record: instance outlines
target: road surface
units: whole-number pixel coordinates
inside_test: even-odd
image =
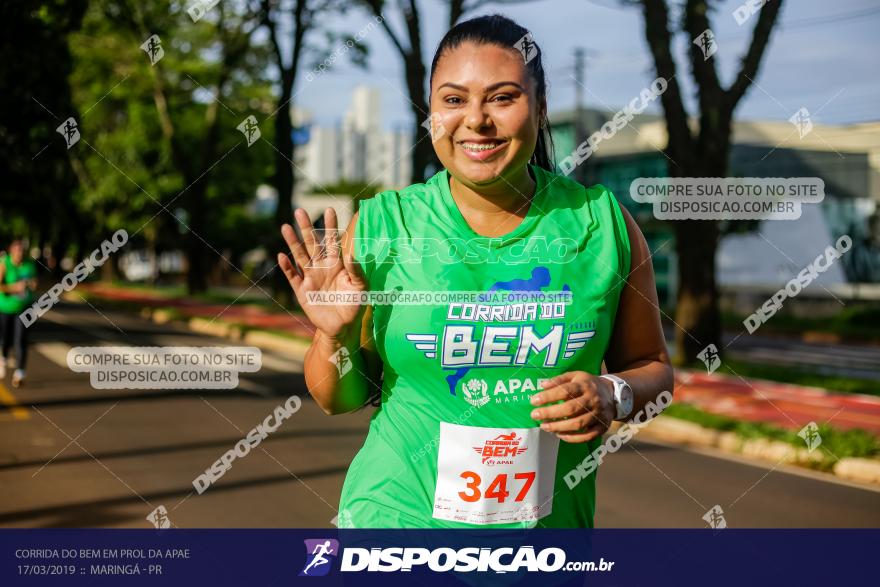
[[[814,342],[806,342],[789,337],[763,335],[759,332],[750,334],[743,328],[738,331],[726,331],[723,337],[723,344],[719,349],[722,360],[726,359],[785,367],[800,368],[829,377],[834,376],[877,381],[880,388],[880,346]],[[664,331],[670,352],[674,354],[674,347],[675,327],[665,327]]]
[[[308,398],[299,362],[266,352],[262,371],[244,376],[238,391],[112,391],[92,389],[86,374],[70,372],[65,363],[69,347],[108,343],[131,345],[229,345],[227,341],[158,325],[136,317],[83,306],[59,305],[32,326],[32,352],[28,385],[18,390],[0,389],[0,432],[0,527],[152,527],[146,518],[157,506],[164,506],[173,524],[179,527],[330,527],[335,516],[343,477],[366,432],[369,412],[328,418]],[[607,459],[599,473],[597,527],[706,527],[702,515],[719,504],[729,527],[817,527],[880,526],[880,492],[656,444],[635,441]],[[303,407],[246,457],[236,459],[228,472],[200,496],[193,489],[193,480],[293,393],[303,397]],[[31,407],[10,409],[8,404],[15,399]]]

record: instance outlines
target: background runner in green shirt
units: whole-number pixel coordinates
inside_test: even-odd
[[[32,260],[25,258],[23,242],[15,239],[9,246],[7,254],[0,259],[0,345],[2,352],[0,359],[0,378],[5,377],[6,365],[10,350],[14,343],[17,364],[12,379],[13,386],[17,387],[24,381],[27,358],[27,329],[20,319],[20,313],[34,302],[34,291],[37,287],[35,266]]]
[[[302,241],[288,224],[282,228],[297,267],[284,254],[278,257],[299,301],[318,330],[306,358],[305,377],[310,393],[328,414],[356,409],[373,397],[379,401],[364,445],[351,464],[341,495],[339,522],[347,527],[592,527],[595,508],[595,471],[570,487],[563,479],[596,448],[612,420],[630,418],[663,391],[672,391],[672,374],[660,325],[655,283],[645,240],[630,216],[603,186],[585,187],[554,172],[546,116],[546,86],[540,51],[533,43],[521,50],[528,31],[498,15],[478,18],[456,25],[441,42],[431,70],[432,142],[444,169],[425,182],[365,200],[343,237],[342,252],[316,242],[309,219],[301,209],[295,213]],[[437,297],[422,303],[321,305],[308,298],[308,293],[369,291],[439,294],[477,292],[470,301]],[[325,211],[325,227],[338,227],[333,209]],[[600,377],[603,361],[617,381]]]

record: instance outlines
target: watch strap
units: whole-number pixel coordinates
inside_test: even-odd
[[[613,396],[616,411],[616,415],[615,419],[619,420],[624,418],[629,415],[628,412],[624,414],[621,413],[621,403],[622,401],[621,394],[623,387],[628,387],[628,383],[624,379],[612,374],[604,374],[599,376],[605,379],[611,381],[614,387]]]

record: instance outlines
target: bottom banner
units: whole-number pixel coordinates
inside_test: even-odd
[[[877,573],[872,562],[880,537],[880,530],[542,530],[502,531],[480,530],[433,530],[267,529],[61,530],[0,530],[0,585],[114,585],[258,585],[262,587],[290,585],[466,585],[619,586],[665,584],[686,585],[823,585],[862,581]]]

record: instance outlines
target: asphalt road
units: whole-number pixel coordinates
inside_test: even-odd
[[[130,345],[229,345],[228,341],[194,334],[133,317],[89,307],[61,305],[44,316],[31,328],[32,350],[27,387],[10,391],[8,376],[0,393],[0,404],[15,399],[32,407],[12,409],[0,405],[0,527],[151,527],[146,518],[157,506],[164,506],[173,524],[179,527],[329,527],[334,516],[344,475],[366,432],[369,412],[328,418],[307,397],[300,362],[267,352],[259,373],[243,375],[242,387],[233,391],[113,391],[92,389],[86,374],[70,372],[65,363],[69,347],[108,343]],[[880,527],[880,492],[847,485],[813,474],[797,474],[661,445],[634,441],[606,460],[599,473],[597,527],[706,527],[702,517],[713,506],[720,505],[728,527]],[[293,393],[303,398],[302,408],[245,458],[236,459],[230,471],[200,496],[193,489],[193,480]]]
[[[789,337],[764,335],[759,332],[748,334],[744,328],[740,331],[726,331],[723,337],[724,344],[719,348],[722,359],[728,358],[746,362],[752,362],[796,369],[805,369],[826,376],[846,377],[880,382],[880,346],[814,342],[805,342]],[[668,327],[664,329],[670,351],[674,353],[674,328]]]

